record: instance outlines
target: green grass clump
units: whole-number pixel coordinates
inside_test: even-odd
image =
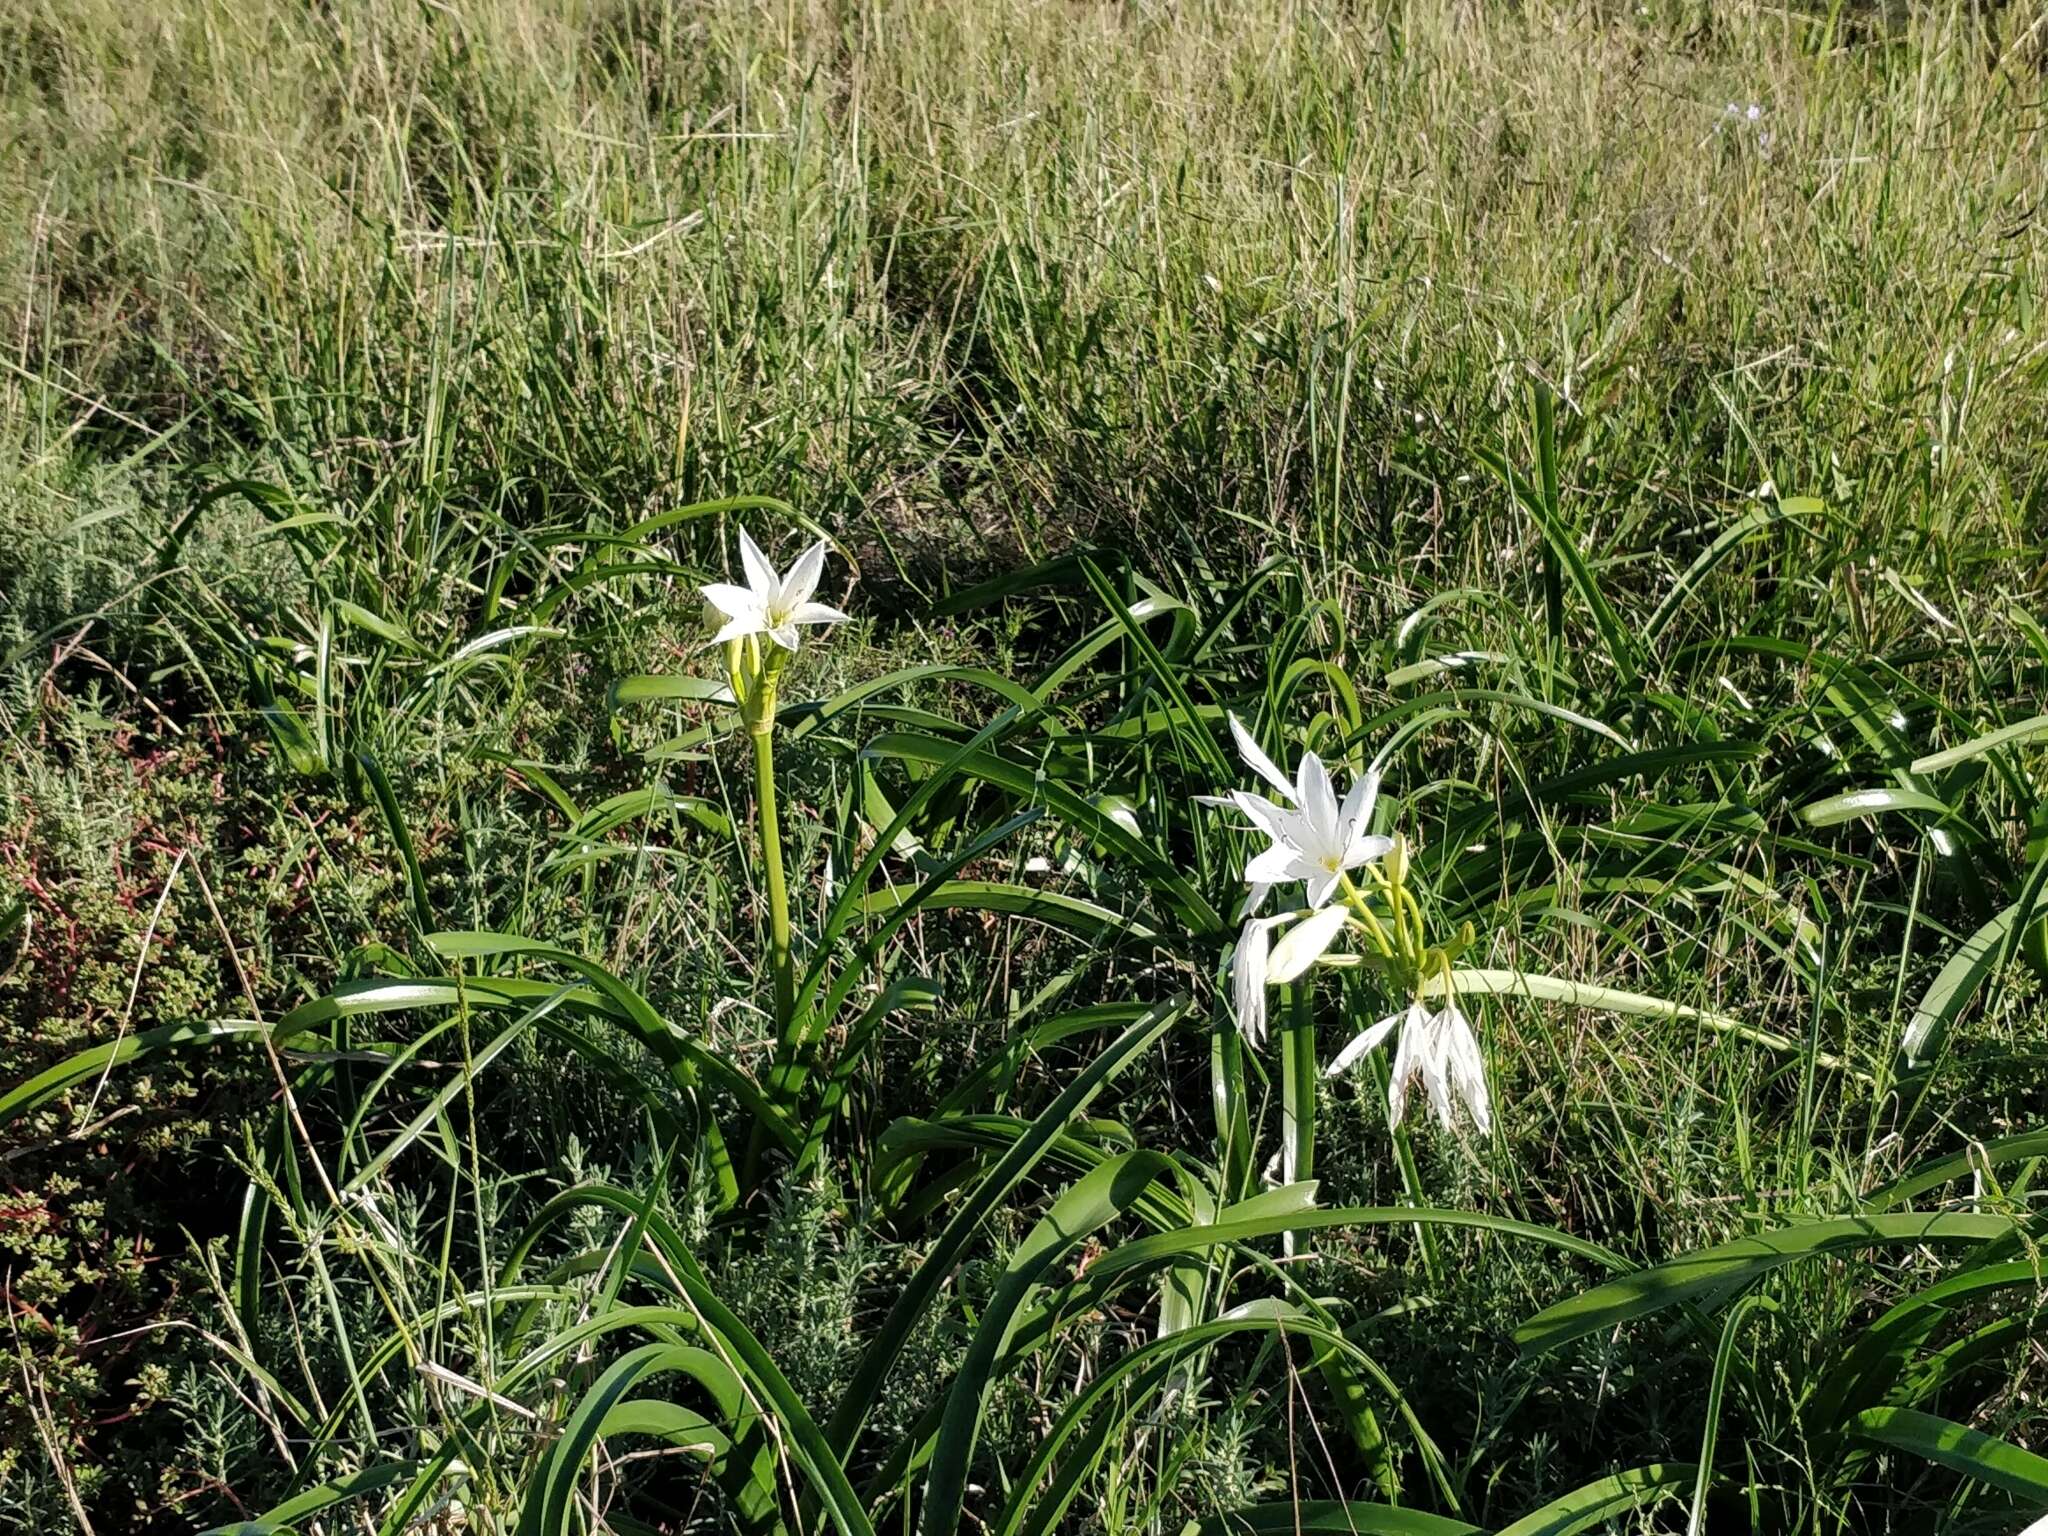
[[[2039,1373],[2048,722],[2040,5],[1077,4],[935,0],[676,7],[637,0],[488,0],[454,6],[24,0],[0,19],[0,1251],[11,1367],[0,1380],[0,1516],[26,1530],[923,1531],[2017,1531],[2048,1502]],[[1328,968],[1273,996],[1273,1044],[1247,1047],[1231,1015],[1248,839],[1200,798],[1251,785],[1224,723],[1234,713],[1283,761],[1313,748],[1348,775],[1377,762],[1431,943],[1472,928],[1454,963],[1493,1088],[1489,1132],[1386,1123],[1382,1055],[1334,1081],[1315,1070],[1414,980],[1398,965]],[[778,558],[828,537],[826,597],[855,616],[790,659],[774,716],[775,826],[700,609],[744,526]],[[789,986],[770,973],[788,893]]]

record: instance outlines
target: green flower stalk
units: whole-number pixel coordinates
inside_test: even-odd
[[[738,539],[747,585],[711,583],[701,589],[706,600],[725,621],[712,642],[723,646],[729,684],[753,744],[757,810],[764,876],[769,901],[770,953],[775,1022],[779,1036],[789,1031],[795,999],[790,913],[774,764],[774,732],[780,674],[800,644],[800,626],[838,623],[849,615],[811,599],[822,571],[827,546],[822,540],[800,555],[786,576],[780,575],[743,529]]]
[[[757,811],[764,877],[768,891],[770,926],[770,963],[773,982],[774,1018],[779,1032],[788,1029],[794,1010],[794,984],[790,918],[774,764],[774,721],[778,676],[786,652],[774,647],[768,657],[757,657],[753,697],[742,706],[753,748]]]

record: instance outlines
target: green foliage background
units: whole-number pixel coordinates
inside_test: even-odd
[[[961,593],[1088,546],[1127,602],[1155,587],[1229,630],[1185,676],[1202,707],[1257,705],[1275,636],[1321,601],[1314,642],[1376,717],[1441,686],[1492,690],[1416,734],[1392,778],[1446,893],[1501,934],[1501,960],[1727,1012],[1793,1044],[1780,1054],[1695,1028],[1503,1002],[1487,1023],[1503,1126],[1489,1148],[1418,1135],[1416,1175],[1430,1202],[1561,1227],[1643,1264],[1798,1219],[1839,1214],[1920,1159],[2040,1124],[2042,1013],[2023,955],[1959,998],[1936,1074],[1889,1094],[1900,1034],[1973,932],[2038,891],[2043,753],[2032,738],[1925,773],[1916,761],[2041,712],[2044,669],[2043,65],[2048,17],[2037,5],[1830,6],[874,0],[673,6],[637,0],[15,2],[0,31],[0,1090],[92,1045],[175,1024],[281,1015],[352,980],[432,964],[424,928],[531,934],[607,967],[714,1053],[757,1071],[768,1059],[744,762],[721,742],[662,752],[706,718],[689,700],[610,708],[621,679],[709,670],[694,583],[722,566],[731,518],[679,524],[593,575],[606,536],[701,499],[779,495],[852,557],[854,627],[799,663],[787,694],[810,699],[935,660],[1030,679],[1109,615],[1073,569],[993,598]],[[287,1476],[225,1357],[240,1209],[289,1068],[249,1048],[116,1066],[0,1127],[0,1245],[13,1365],[0,1379],[0,1517],[28,1530],[184,1530],[266,1509]],[[1213,1016],[1214,937],[1159,953],[981,910],[930,910],[891,950],[947,1001],[877,1034],[847,1147],[731,1224],[697,1168],[662,1194],[697,1259],[822,1423],[933,1231],[870,1206],[877,1141],[1007,1045],[1044,985],[1116,1002],[1184,985]],[[1632,1325],[1546,1356],[1518,1353],[1513,1328],[1593,1278],[1577,1260],[1446,1234],[1449,1283],[1375,1345],[1489,1527],[1617,1468],[1698,1457],[1717,1333]],[[1715,1506],[1730,1527],[2017,1530],[2023,1501],[1937,1469],[1829,1460],[1800,1407],[1847,1337],[1940,1266],[1912,1248],[1779,1279],[1720,1445],[1770,1513]],[[425,1151],[396,1162],[380,1197],[423,1308],[555,1191],[603,1177],[644,1189],[672,1150],[618,1076],[536,1038],[509,1052],[458,1119],[472,1158],[458,1224]],[[1282,1496],[1361,1497],[1359,1479],[1301,1470],[1304,1408],[1243,1347],[1165,1412],[1180,1458],[1138,1432],[1068,1519],[1074,1528],[1159,1528]],[[852,749],[904,722],[854,713],[785,750],[785,815],[811,919],[881,824]],[[320,1231],[268,1271],[263,1352],[337,1388],[393,1303],[359,1274],[319,1291]],[[1059,1394],[1145,1330],[1111,1310],[989,1401],[976,1475],[1028,1459]],[[1408,1195],[1371,1092],[1328,1087],[1319,1110],[1323,1204],[1393,1205]],[[1099,779],[1221,900],[1225,859],[1191,828],[1174,749],[1104,744]],[[1143,870],[1048,822],[968,871],[1001,880],[1045,856],[1072,895],[1166,926]],[[1112,1116],[1139,1142],[1206,1154],[1206,1053],[1198,1043],[1121,1082]],[[1310,1287],[1371,1319],[1418,1294],[1419,1246],[1385,1234],[1325,1238]],[[966,1345],[953,1316],[924,1318],[873,1413],[877,1442],[908,1434]],[[1952,1417],[2041,1451],[2037,1346],[1992,1357]],[[1163,707],[1135,647],[1106,651],[1060,708],[1091,732]],[[956,1283],[961,1317],[979,1311],[1039,1204],[1004,1209]],[[1731,751],[1582,783],[1612,746],[1528,701],[1594,719],[1631,744]],[[1542,479],[1531,381],[1556,398],[1557,539],[1498,470]],[[974,729],[997,707],[970,682],[927,677],[892,698]],[[1052,1050],[990,1112],[1035,1114],[1087,1058]],[[1000,820],[985,789],[915,831],[940,853]],[[1931,796],[1866,817],[1803,811],[1872,785]],[[312,1140],[350,1143],[341,1093],[305,1104]],[[2027,1164],[1977,1195],[2030,1213]],[[423,1417],[396,1386],[363,1409],[379,1425]],[[586,1211],[550,1260],[618,1236]],[[1575,548],[1611,622],[1560,569]],[[742,828],[737,851],[670,794]],[[1326,1043],[1360,999],[1327,995]]]

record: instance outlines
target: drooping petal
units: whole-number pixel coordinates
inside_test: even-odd
[[[1424,1032],[1428,1042],[1421,1056],[1420,1070],[1434,1113],[1447,1131],[1455,1128],[1455,1116],[1452,1096],[1451,1069],[1443,1032],[1437,1020],[1431,1019]]]
[[[1348,909],[1338,906],[1316,911],[1292,927],[1274,948],[1267,967],[1266,978],[1270,984],[1285,984],[1294,980],[1309,969],[1329,948],[1349,920]]]
[[[1325,1077],[1340,1076],[1359,1060],[1382,1043],[1401,1021],[1403,1016],[1398,1013],[1376,1022],[1347,1043],[1325,1069]]]
[[[1271,785],[1291,803],[1297,799],[1294,789],[1275,764],[1265,755],[1244,725],[1234,714],[1229,717],[1229,726],[1241,757],[1254,773]]]
[[[1403,1016],[1400,1038],[1392,1068],[1388,1092],[1388,1108],[1390,1125],[1397,1128],[1404,1120],[1409,1086],[1412,1079],[1420,1073],[1422,1057],[1427,1048],[1427,1012],[1418,1004],[1412,1003]]]
[[[778,609],[789,614],[810,600],[817,587],[827,549],[827,543],[821,540],[804,551],[780,582]]]
[[[1255,918],[1247,921],[1241,929],[1232,967],[1233,1003],[1240,1033],[1247,1044],[1256,1049],[1263,1045],[1266,1032],[1266,972],[1270,943],[1270,932],[1276,920]]]
[[[1484,1060],[1475,1032],[1459,1007],[1454,1002],[1438,1014],[1436,1023],[1443,1040],[1451,1087],[1465,1106],[1480,1134],[1490,1131],[1490,1099],[1486,1082]]]
[[[728,583],[709,583],[701,587],[701,593],[708,602],[729,618],[758,617],[763,614],[764,608],[759,598],[750,588]]]
[[[825,604],[807,601],[796,605],[788,614],[787,622],[798,625],[813,624],[827,624],[845,622],[851,618],[849,614]]]
[[[766,631],[775,642],[784,649],[793,652],[799,648],[800,640],[798,628],[794,623],[784,623],[770,628]]]
[[[781,582],[773,566],[754,542],[745,528],[739,530],[741,561],[748,583],[764,606],[774,605],[780,593]]]

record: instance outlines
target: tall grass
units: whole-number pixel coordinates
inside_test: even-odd
[[[0,19],[1,705],[0,1027],[12,1350],[0,1503],[26,1529],[716,1529],[1143,1530],[2017,1529],[2047,1496],[2037,1378],[2043,618],[2039,8],[1627,6],[475,3],[452,8],[28,0]],[[1389,1003],[1364,971],[1297,987],[1266,1054],[1242,1045],[1225,1001],[1246,842],[1194,798],[1241,783],[1224,713],[1281,747],[1384,768],[1434,922],[1463,925],[1499,1117],[1485,1139],[1388,1124],[1373,1073],[1319,1086],[1311,1069]],[[697,620],[736,523],[842,550],[856,631],[792,664],[776,733],[794,996],[777,990],[752,766]],[[108,1217],[81,1161],[138,1196]]]

